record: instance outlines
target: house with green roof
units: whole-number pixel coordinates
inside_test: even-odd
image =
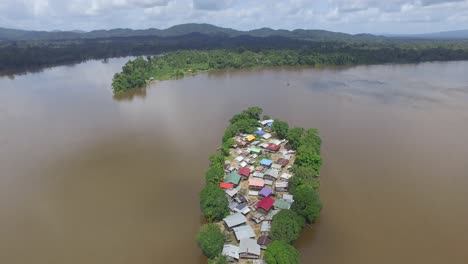
[[[226,177],[224,182],[228,183],[232,183],[236,186],[238,185],[241,179],[241,177],[236,170],[231,171]]]

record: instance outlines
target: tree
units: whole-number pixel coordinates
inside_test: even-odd
[[[305,167],[310,167],[315,171],[318,173],[320,171],[322,164],[322,160],[320,155],[316,152],[315,148],[312,147],[307,145],[301,145],[298,149],[296,155],[295,165]]]
[[[197,242],[202,251],[204,255],[211,259],[216,258],[222,251],[224,243],[225,238],[219,226],[215,224],[204,224],[200,229],[197,236]]]
[[[230,152],[230,148],[237,143],[235,141],[233,138],[229,138],[222,144],[221,149],[221,151],[224,156],[229,156]]]
[[[281,240],[291,244],[298,239],[301,231],[304,225],[304,219],[298,214],[291,210],[282,210],[272,218],[270,237],[274,240]]]
[[[287,122],[277,119],[275,119],[272,126],[272,131],[276,133],[279,138],[283,139],[287,137],[289,126]]]
[[[203,189],[200,194],[200,205],[205,217],[209,222],[218,221],[224,218],[229,212],[228,205],[228,201],[224,192],[219,185],[213,184],[208,184]]]
[[[319,195],[311,186],[302,184],[297,188],[294,195],[294,202],[292,205],[291,209],[299,215],[303,217],[308,223],[312,223],[319,217],[321,208],[322,208],[322,204],[320,200]]]
[[[210,166],[221,165],[219,166],[224,166],[225,159],[223,155],[217,152],[215,153],[214,153],[209,156]]]
[[[265,260],[267,264],[300,264],[300,256],[298,251],[292,246],[281,240],[277,240],[270,243],[267,248],[265,252]]]
[[[318,155],[319,153],[320,155],[321,141],[321,140],[318,134],[318,130],[313,128],[305,131],[301,139],[301,146],[305,146],[312,147]]]
[[[263,109],[257,106],[253,106],[255,107],[251,107],[247,108],[244,112],[250,117],[248,118],[259,120],[262,113],[263,113]]]
[[[297,150],[301,144],[302,137],[305,131],[304,129],[299,127],[294,127],[296,128],[289,129],[287,134],[287,138],[292,149]]]
[[[289,184],[289,191],[291,194],[295,194],[296,188],[304,184],[311,186],[317,192],[320,186],[320,181],[316,178],[317,172],[311,167],[294,166],[292,170],[292,171],[294,175],[288,180]]]
[[[208,264],[228,264],[228,262],[227,257],[222,255],[219,255],[213,259],[208,259]]]
[[[268,115],[264,115],[263,118],[263,120],[268,120],[272,118]]]
[[[205,180],[206,184],[210,184],[217,185],[224,179],[224,171],[223,167],[219,164],[214,164],[213,166],[209,168],[205,174]]]

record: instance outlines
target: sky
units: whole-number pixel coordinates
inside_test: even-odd
[[[301,0],[0,0],[0,27],[34,30],[87,30],[121,28],[143,29],[148,28],[164,28],[183,23],[207,23],[242,30],[247,30],[264,27],[279,29],[320,29],[350,33],[378,33],[409,34],[468,29],[468,0]]]

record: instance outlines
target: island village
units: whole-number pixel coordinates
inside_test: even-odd
[[[289,170],[295,159],[295,151],[286,149],[287,141],[275,138],[271,132],[272,120],[259,121],[260,125],[257,131],[251,134],[241,134],[234,137],[236,144],[231,148],[229,157],[225,162],[225,180],[219,184],[224,190],[228,198],[231,214],[218,223],[226,236],[227,240],[223,248],[222,255],[226,256],[230,262],[264,264],[263,252],[271,241],[269,235],[272,217],[283,209],[289,209],[294,201],[293,197],[288,191],[288,180],[292,175]]]

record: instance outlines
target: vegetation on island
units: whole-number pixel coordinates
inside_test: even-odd
[[[293,264],[300,263],[300,256],[297,250],[291,245],[281,240],[276,240],[269,244],[266,250],[265,255],[265,260],[267,264]]]
[[[297,240],[306,223],[312,224],[319,217],[322,206],[319,196],[318,190],[320,186],[319,174],[322,163],[320,155],[321,141],[317,129],[289,128],[289,123],[275,118],[272,127],[272,132],[279,138],[286,139],[290,148],[296,150],[296,160],[291,170],[294,175],[289,179],[290,193],[294,195],[294,200],[291,209],[283,209],[272,218],[270,236],[273,242],[267,246],[264,258],[268,264],[294,264],[300,262],[300,257],[298,252],[291,244]],[[207,221],[212,223],[218,221],[229,214],[228,203],[225,193],[219,185],[223,181],[225,160],[229,156],[230,148],[237,143],[232,138],[241,133],[252,133],[257,130],[264,109],[257,107],[250,107],[231,118],[222,138],[220,151],[209,155],[210,166],[205,175],[206,185],[200,193],[200,206]],[[198,243],[203,252],[209,259],[208,263],[226,263],[226,258],[220,255],[225,238],[219,234],[219,227],[214,224],[209,224],[202,227],[197,238]],[[271,119],[268,115],[262,119]]]
[[[203,189],[200,194],[200,205],[206,219],[210,222],[219,221],[223,219],[229,212],[228,207],[228,201],[224,192],[219,186],[218,184],[211,183],[206,185]]]
[[[270,237],[273,240],[281,240],[286,242],[290,244],[294,243],[299,237],[305,223],[304,218],[303,218],[295,212],[291,210],[282,210],[273,217],[271,226]]]
[[[194,50],[189,50],[170,52],[160,56],[139,57],[126,63],[120,73],[115,74],[112,84],[114,93],[119,93],[144,86],[146,82],[152,78],[159,80],[173,79],[206,71],[224,69],[285,66],[306,66],[339,65],[369,64],[395,62],[414,62],[432,60],[440,58],[429,56],[424,52],[420,53],[411,49],[389,48],[370,49],[366,47],[338,47],[331,43],[330,47],[326,45],[319,48],[315,46],[310,47],[306,45],[297,48],[273,49],[264,48],[248,50],[244,48],[218,49],[206,51]],[[451,58],[468,58],[468,50],[460,57],[453,56],[439,57],[444,59]],[[444,53],[443,49],[436,52]],[[413,55],[417,52],[418,56]]]
[[[206,224],[201,227],[197,236],[197,241],[199,246],[202,250],[205,255],[209,258],[215,258],[220,255],[223,248],[225,238],[219,226],[215,224]]]
[[[116,57],[153,55],[182,50],[246,50],[256,53],[273,51],[276,55],[268,56],[273,62],[266,65],[257,64],[256,58],[249,59],[254,67],[288,65],[336,65],[357,64],[410,63],[430,61],[468,60],[468,41],[464,39],[417,39],[375,36],[368,34],[353,35],[321,30],[274,30],[265,28],[248,31],[241,31],[204,24],[188,24],[175,26],[165,30],[154,29],[142,30],[119,29],[94,31],[85,33],[69,32],[32,32],[9,29],[0,29],[0,73],[16,73],[29,70],[37,70],[45,67],[79,62],[91,59],[104,59]],[[234,69],[237,64],[238,58],[233,59],[228,56],[223,58],[230,63]],[[179,68],[179,72],[173,70],[174,78],[183,74],[184,68]],[[279,50],[291,51],[291,54],[279,52]],[[287,54],[287,58],[281,56]]]

